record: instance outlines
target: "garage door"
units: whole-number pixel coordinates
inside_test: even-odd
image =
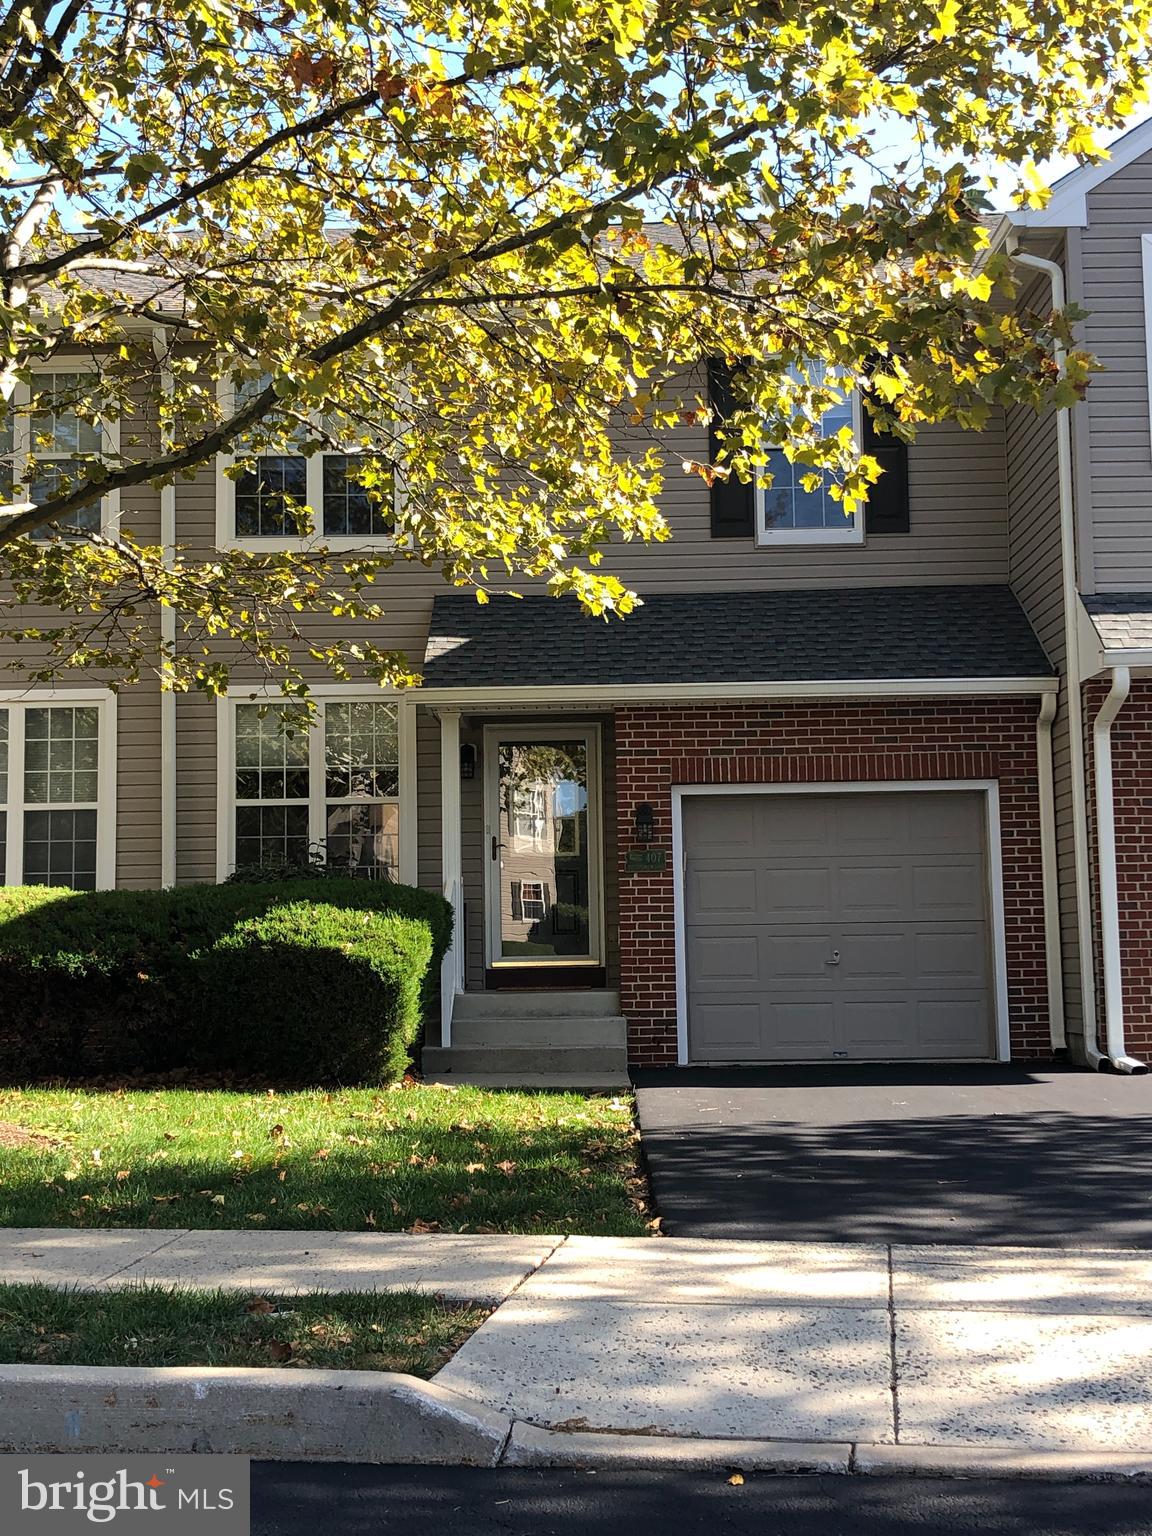
[[[690,1058],[696,1062],[985,1057],[994,1054],[983,796],[973,792],[937,791],[684,797],[685,907]]]

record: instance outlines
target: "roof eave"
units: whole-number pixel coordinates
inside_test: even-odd
[[[912,697],[955,696],[1036,696],[1057,691],[1059,681],[1053,676],[1026,676],[1018,677],[990,677],[902,678],[605,684],[595,682],[546,686],[420,685],[413,693],[420,703],[439,706],[520,705],[603,702],[615,703],[729,699]]]

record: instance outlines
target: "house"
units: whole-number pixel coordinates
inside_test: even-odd
[[[7,881],[139,886],[222,879],[238,864],[305,855],[316,844],[361,875],[390,874],[445,892],[459,919],[443,977],[442,1038],[426,1042],[424,1068],[442,1076],[612,1086],[629,1064],[1044,1058],[1058,1052],[1131,1070],[1152,1050],[1152,565],[1152,124],[1121,139],[1108,163],[1069,175],[1046,209],[1004,221],[995,233],[1027,271],[1026,304],[1051,308],[1054,280],[1089,312],[1083,339],[1105,365],[1082,403],[1062,415],[999,414],[981,434],[937,424],[910,446],[875,442],[887,470],[866,510],[849,521],[822,491],[805,491],[780,457],[772,491],[670,473],[664,498],[671,543],[612,550],[611,565],[645,600],[627,622],[600,623],[540,594],[479,604],[414,565],[397,565],[382,586],[388,620],[371,638],[423,661],[423,687],[403,693],[317,681],[315,723],[288,735],[261,708],[261,684],[240,665],[224,700],[79,685],[6,693]],[[212,468],[166,492],[128,491],[114,510],[147,538],[197,549],[285,547],[275,487],[299,485],[338,547],[390,538],[336,453],[305,461],[287,452],[239,482]],[[706,459],[708,427],[684,422],[667,441],[671,458]],[[859,431],[869,430],[856,401],[845,408]],[[317,638],[337,621],[307,618]]]

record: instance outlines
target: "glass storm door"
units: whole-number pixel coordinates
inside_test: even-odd
[[[599,738],[597,732],[578,729],[547,734],[490,729],[486,736],[487,791],[486,842],[489,963],[498,964],[598,963],[601,950],[600,879],[600,828],[597,775]]]

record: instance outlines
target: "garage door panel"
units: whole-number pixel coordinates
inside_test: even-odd
[[[925,981],[940,980],[956,986],[969,986],[981,983],[986,971],[986,946],[984,930],[921,930],[914,935],[914,974]]]
[[[761,1020],[762,1006],[758,998],[724,1003],[698,1001],[693,1014],[696,1025],[708,1041],[710,1054],[715,1059],[739,1060],[757,1058],[763,1051]]]
[[[792,931],[785,934],[768,931],[762,935],[761,949],[763,958],[762,980],[767,984],[781,986],[800,978],[811,978],[826,984],[830,958],[836,947],[831,933],[805,934]]]
[[[829,1055],[833,1054],[836,1031],[836,1008],[831,1002],[786,995],[766,1006],[764,1013],[764,1038],[768,1049],[786,1059],[804,1059],[816,1054]]]
[[[986,907],[986,896],[983,863],[978,857],[961,858],[915,859],[910,866],[911,896],[915,910],[922,914],[945,919],[966,919],[983,924]]]
[[[685,800],[685,909],[690,1055],[695,1060],[776,1060],[988,1056],[993,1045],[983,799],[973,791],[884,791],[873,793],[718,795]]]
[[[690,973],[698,986],[705,983],[709,986],[734,984],[745,985],[750,982],[758,985],[761,979],[758,937],[754,934],[720,934],[697,936],[691,941],[689,949]]]
[[[716,916],[727,922],[737,918],[755,918],[759,915],[758,884],[755,868],[732,869],[702,867],[694,865],[691,874],[692,893],[695,909],[702,921]]]

